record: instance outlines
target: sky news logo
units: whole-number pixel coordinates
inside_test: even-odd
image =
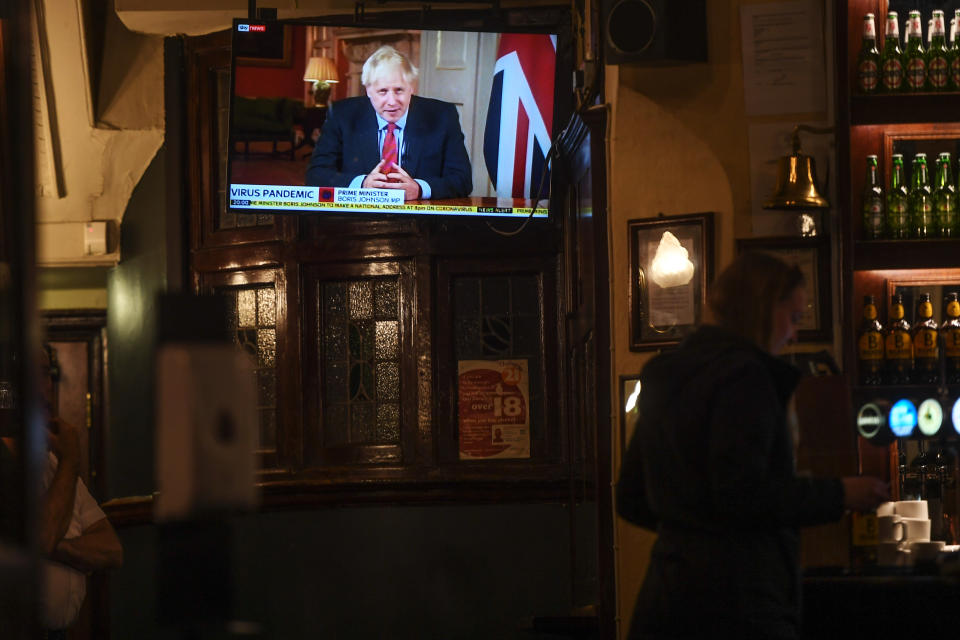
[[[258,25],[242,24],[238,24],[238,32],[266,32],[266,25]]]

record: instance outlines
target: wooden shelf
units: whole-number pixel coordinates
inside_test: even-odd
[[[854,95],[850,97],[850,125],[906,124],[911,123],[937,123],[960,122],[960,93],[919,93],[896,95]]]
[[[854,242],[854,270],[917,269],[960,268],[960,239],[931,239],[929,240],[861,240]]]

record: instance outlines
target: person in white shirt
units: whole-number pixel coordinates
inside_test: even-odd
[[[48,638],[57,637],[56,631],[67,629],[76,619],[85,597],[87,575],[93,571],[121,567],[123,559],[122,546],[112,526],[79,477],[80,446],[78,429],[55,415],[54,384],[51,351],[46,347],[42,352],[40,363],[43,376],[40,387],[43,406],[48,415],[49,447],[38,526],[39,548],[44,557],[40,615],[42,626],[49,631]],[[13,452],[17,451],[16,442],[10,438],[3,438],[4,445]]]

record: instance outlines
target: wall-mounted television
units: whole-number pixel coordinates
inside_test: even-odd
[[[235,20],[232,29],[232,72],[226,205],[233,212],[316,214],[341,217],[403,215],[497,217],[547,219],[551,208],[552,143],[572,112],[572,48],[568,13],[561,9],[475,13],[471,12],[399,13],[272,21]]]

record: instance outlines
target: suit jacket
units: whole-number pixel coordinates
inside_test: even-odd
[[[400,165],[412,178],[424,180],[431,186],[431,199],[466,197],[472,190],[472,170],[455,106],[450,103],[413,95],[409,106]],[[306,174],[306,185],[311,186],[347,187],[356,176],[369,174],[380,160],[376,113],[369,99],[365,95],[336,102],[331,107],[312,155]]]

